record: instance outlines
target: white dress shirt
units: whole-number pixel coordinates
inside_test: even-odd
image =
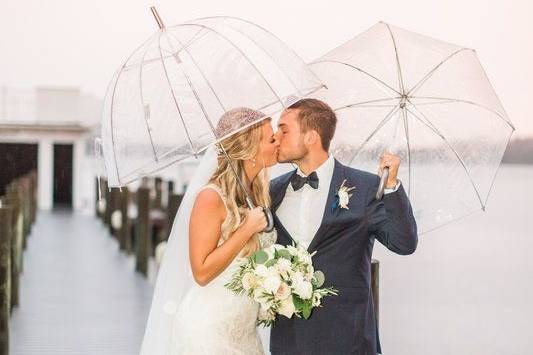
[[[277,210],[276,215],[291,237],[305,248],[307,249],[320,226],[325,209],[335,164],[334,158],[331,154],[326,161],[315,170],[319,180],[318,189],[313,189],[309,184],[305,184],[298,191],[294,191],[292,184],[289,183],[283,200]],[[385,189],[384,193],[390,193],[399,189],[399,182],[393,189]],[[296,173],[302,176],[307,176],[298,168]]]

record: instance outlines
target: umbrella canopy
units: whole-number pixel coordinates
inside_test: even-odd
[[[186,157],[199,154],[212,144],[282,110],[287,106],[321,88],[322,84],[303,61],[288,47],[276,37],[261,27],[244,20],[228,17],[205,18],[166,28],[156,15],[160,29],[134,51],[118,70],[109,85],[105,101],[102,122],[102,145],[109,186],[122,186],[145,175],[150,174]],[[245,107],[261,111],[265,115],[238,127],[217,125],[223,114],[237,107]]]
[[[514,128],[491,85],[478,59],[474,50],[430,38],[383,23],[378,23],[370,29],[331,51],[309,66],[329,89],[317,92],[314,96],[329,103],[338,115],[337,133],[332,143],[333,154],[346,165],[363,170],[376,171],[379,157],[386,148],[401,157],[399,176],[411,201],[420,233],[431,230],[455,219],[485,208],[496,173]]]

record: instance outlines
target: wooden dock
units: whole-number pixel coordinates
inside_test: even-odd
[[[119,251],[117,240],[110,237],[108,230],[96,217],[81,215],[66,211],[40,212],[30,235],[24,257],[24,265],[20,283],[20,306],[14,310],[10,322],[10,354],[18,355],[47,354],[91,355],[122,354],[127,355],[138,354],[150,305],[153,289],[148,279],[134,271],[134,259]]]

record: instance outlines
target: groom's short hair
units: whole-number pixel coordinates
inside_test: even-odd
[[[302,132],[306,132],[311,129],[317,131],[321,138],[322,147],[325,151],[329,151],[330,144],[335,132],[337,120],[336,114],[327,103],[324,102],[317,99],[307,98],[298,101],[287,108],[290,109],[295,109],[299,110],[298,118]]]

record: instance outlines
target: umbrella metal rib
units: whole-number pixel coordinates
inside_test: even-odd
[[[383,127],[385,123],[387,123],[394,114],[400,109],[400,105],[398,105],[393,107],[393,108],[376,127],[372,132],[359,147],[352,157],[348,165],[350,165],[357,156],[363,147],[368,143],[379,130]]]
[[[392,105],[365,105],[371,103],[388,101],[393,100],[398,100],[402,98],[400,97],[396,97],[394,98],[387,98],[379,99],[364,101],[359,102],[342,106],[338,107],[333,111],[339,111],[345,109],[357,107],[393,107],[398,106],[398,102]]]
[[[217,35],[228,43],[242,55],[242,56],[259,75],[271,91],[276,97],[282,106],[285,107],[281,99],[277,93],[272,87],[271,85],[261,72],[249,57],[243,52],[241,48],[240,48],[228,38],[219,32],[212,28],[204,25],[196,24],[183,24],[179,26],[199,26],[208,30],[212,32]]]
[[[185,70],[181,67],[181,72],[185,77],[187,82],[197,101],[197,102],[201,109],[203,114],[216,138],[216,130],[196,90]],[[239,185],[246,196],[246,200],[249,207],[251,209],[255,207],[249,195],[248,191],[245,187],[238,174],[234,166],[233,162],[227,153],[225,149],[221,143],[217,145],[219,145],[233,172]],[[212,88],[209,82],[204,78],[208,84],[211,89]],[[192,60],[193,56],[187,51]],[[167,41],[172,48],[172,46],[169,42],[167,37]],[[222,105],[220,101],[218,102]],[[200,70],[198,66],[198,70]]]
[[[329,63],[333,63],[343,65],[349,67],[358,71],[368,76],[377,81],[389,89],[393,91],[399,95],[402,95],[402,93],[390,86],[385,82],[366,71],[360,68],[345,62],[334,60],[320,60],[318,61],[313,62],[310,64]]]
[[[459,154],[448,141],[436,126],[420,111],[416,109],[416,106],[412,106],[424,119],[421,118],[412,111],[407,108],[405,109],[411,114],[419,121],[431,130],[436,134],[444,141],[447,146],[454,154],[459,161],[461,165],[465,171],[480,203],[482,210],[485,210],[485,207],[479,192],[465,163],[462,158]]]
[[[406,107],[404,106],[405,107],[401,107],[402,111],[404,126],[405,133],[407,144],[408,166],[408,187],[409,195],[411,195],[411,183],[412,179],[411,160],[411,153],[409,136],[408,119],[406,111]]]
[[[235,48],[260,75],[264,81],[277,98],[280,103],[284,107],[280,97],[270,84],[251,60],[247,57],[243,51],[230,40],[219,32],[206,26],[197,25],[210,30],[230,43],[234,49]],[[217,136],[215,128],[195,88],[186,72],[181,67],[181,72],[185,77],[189,86],[195,97],[198,104],[199,105],[206,120],[216,139]],[[235,175],[237,181],[246,196],[247,203],[250,209],[255,207],[243,183],[237,173],[237,171],[231,159],[222,144],[219,142],[219,146],[228,162],[229,165]],[[225,112],[225,109],[210,83],[207,79],[189,51],[187,49],[186,51],[206,82],[209,87],[216,96],[219,103]],[[167,41],[172,48],[172,46],[167,37]],[[161,46],[159,42],[159,48],[161,52]],[[181,42],[178,38],[178,42],[181,43]],[[184,130],[187,130],[186,126]]]
[[[416,103],[416,105],[429,104],[436,104],[451,103],[456,102],[468,104],[481,108],[493,113],[499,117],[505,122],[515,131],[514,125],[510,122],[502,115],[498,112],[490,108],[472,101],[454,98],[435,97],[421,96],[412,96],[407,99],[414,98],[423,99],[438,100],[442,101],[437,101],[433,103]],[[413,105],[415,105],[410,100],[409,102]]]
[[[425,75],[408,91],[406,95],[410,96],[424,84],[438,69],[450,59],[459,53],[469,50],[473,52],[475,51],[472,49],[466,48],[462,48],[452,53],[447,57],[444,59],[439,63]]]
[[[397,67],[398,77],[400,89],[402,95],[405,95],[405,91],[404,86],[402,72],[399,57],[396,41],[392,31],[389,25],[385,23],[385,25],[387,28],[390,34],[394,49]]]
[[[113,86],[113,89],[111,94],[110,113],[110,130],[111,140],[113,148],[113,156],[115,163],[115,168],[117,176],[117,179],[120,183],[120,177],[118,169],[118,161],[116,155],[113,120],[114,118],[114,102],[117,85],[121,75],[127,63],[137,51],[145,45],[151,40],[153,36],[151,36],[132,52],[125,61],[121,68],[119,70]]]
[[[225,108],[216,92],[212,86],[212,85],[205,75],[204,71],[202,70],[195,59],[187,48],[187,46],[183,46],[181,50],[185,50],[185,51],[189,56],[191,60],[194,65],[198,70],[204,80],[209,88],[212,94],[214,95],[222,110],[222,112],[226,112],[226,108]],[[176,37],[172,35],[169,35],[173,38],[182,46],[182,42]],[[177,54],[180,52],[176,53]]]
[[[154,159],[157,163],[158,159],[157,152],[156,152],[151,132],[148,121],[147,116],[150,113],[146,111],[144,100],[142,81],[142,76],[144,65],[144,60],[149,50],[150,46],[151,45],[147,45],[147,47],[144,52],[141,59],[141,62],[139,70],[139,91],[142,108],[144,113],[143,117],[145,122],[147,131],[149,136],[150,142],[152,149]]]
[[[280,43],[284,45],[286,49],[290,51],[296,58],[303,62],[305,62],[297,53],[293,48],[289,46],[277,36],[268,30],[264,27],[258,24],[256,24],[248,20],[232,16],[225,16],[225,18],[233,19],[234,20],[241,21],[256,27],[267,33]],[[212,19],[216,19],[220,17],[213,16],[211,17],[206,17],[198,19],[199,20]],[[319,81],[317,76],[314,77]]]
[[[169,78],[167,70],[166,65],[162,57],[161,42],[160,43],[161,36],[163,32],[161,31],[158,37],[158,47],[161,58],[161,61],[166,79],[170,89],[172,97],[181,120],[189,142],[192,151],[194,154],[195,150],[190,135],[185,123],[182,115],[181,110],[177,101],[175,93]]]
[[[244,32],[230,25],[228,25],[228,27],[234,30],[247,38],[253,43],[268,56],[285,75],[288,80],[289,80],[291,84],[296,90],[300,95],[300,91],[297,86],[292,79],[279,64],[277,60],[267,51],[261,46],[257,43],[257,41],[250,36]]]

